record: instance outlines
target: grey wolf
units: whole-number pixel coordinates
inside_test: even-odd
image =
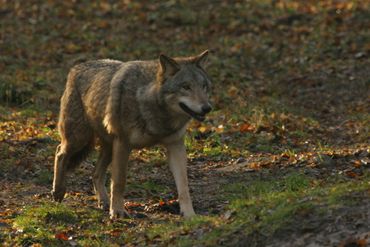
[[[61,138],[61,142],[56,149],[52,195],[55,200],[61,202],[66,192],[66,175],[79,165],[93,148],[97,139],[100,144],[100,155],[94,170],[93,181],[94,189],[96,193],[99,207],[109,209],[111,218],[124,217],[128,215],[123,206],[124,200],[123,195],[125,187],[128,169],[128,161],[131,150],[161,144],[166,148],[168,162],[174,177],[178,193],[181,214],[187,217],[195,215],[188,187],[187,168],[187,156],[184,141],[184,137],[187,125],[191,118],[202,121],[211,110],[209,99],[211,81],[205,70],[209,52],[205,51],[199,55],[190,57],[173,58],[160,54],[159,59],[148,61],[135,61],[123,62],[109,59],[89,61],[75,66],[69,72],[64,93],[61,100],[58,128]],[[106,173],[109,164],[111,168],[111,180],[110,201],[105,187]]]

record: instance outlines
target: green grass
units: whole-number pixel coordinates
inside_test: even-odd
[[[152,181],[147,181],[140,183],[138,183],[133,180],[132,182],[127,184],[127,192],[130,193],[135,192],[135,194],[139,194],[144,197],[146,197],[156,195],[165,194],[169,192],[170,191],[168,187],[163,185],[161,185]]]
[[[236,183],[226,186],[223,192],[225,195],[223,199],[227,198],[231,201],[227,209],[231,211],[231,218],[225,220],[222,216],[218,215],[206,216],[198,216],[184,222],[168,222],[156,225],[146,230],[147,237],[151,240],[156,239],[161,241],[165,244],[176,243],[177,246],[192,246],[196,245],[205,246],[211,246],[219,244],[223,241],[227,239],[228,246],[239,237],[247,236],[259,232],[270,236],[282,229],[290,224],[297,224],[296,220],[309,214],[321,215],[326,211],[317,205],[320,204],[325,204],[327,208],[334,208],[341,204],[345,195],[358,192],[364,192],[369,186],[366,181],[361,181],[341,183],[322,186],[312,185],[309,177],[296,173],[292,173],[281,179],[270,177],[270,181],[260,180],[247,185],[242,183]],[[199,233],[199,239],[191,237]]]
[[[36,178],[34,178],[34,182],[39,185],[50,185],[52,183],[53,177],[53,172],[52,172],[48,170],[40,170],[37,174]]]
[[[306,188],[310,185],[310,180],[307,176],[293,172],[287,176],[282,179],[283,180],[270,177],[265,180],[259,180],[255,181],[251,184],[240,183],[233,183],[229,184],[225,187],[225,191],[230,198],[230,199],[241,198],[251,198],[264,196],[271,195],[272,192],[280,193],[281,192],[294,192],[299,191]]]
[[[43,202],[41,205],[35,206],[35,205],[26,207],[21,214],[14,219],[13,227],[23,234],[17,240],[18,244],[23,245],[38,243],[49,246],[63,246],[72,240],[84,246],[109,246],[112,237],[111,232],[115,229],[123,229],[127,223],[124,221],[113,223],[106,222],[106,216],[101,210],[93,209],[88,207],[82,208],[74,206],[68,206],[64,204],[47,202]],[[123,233],[119,236],[115,236],[113,241],[123,241],[125,235]],[[57,234],[64,234],[65,238],[61,237]],[[79,237],[83,234],[83,238]]]
[[[89,59],[110,58],[122,60],[155,59],[161,52],[171,56],[186,56],[198,53],[205,49],[211,49],[210,64],[207,70],[213,81],[212,103],[215,109],[203,123],[191,122],[185,141],[191,167],[191,180],[208,178],[210,188],[217,188],[217,193],[213,195],[204,194],[193,187],[198,210],[209,213],[186,221],[174,215],[161,212],[148,213],[148,218],[110,222],[108,214],[92,207],[92,196],[83,194],[92,189],[87,180],[90,166],[73,174],[73,190],[80,192],[77,202],[72,195],[61,205],[27,195],[12,208],[4,208],[5,221],[11,225],[0,234],[0,239],[9,245],[25,246],[37,243],[47,246],[64,246],[76,243],[83,246],[145,245],[200,246],[234,245],[246,239],[263,247],[267,241],[292,226],[296,227],[295,232],[300,234],[306,218],[317,217],[348,206],[356,208],[359,202],[351,196],[359,194],[360,200],[368,197],[369,177],[364,159],[368,158],[369,106],[365,93],[369,81],[368,68],[370,32],[365,24],[369,21],[370,5],[365,1],[283,1],[247,1],[242,3],[222,1],[171,1],[167,2],[129,1],[103,1],[93,1],[29,3],[25,1],[20,5],[7,0],[0,7],[1,22],[0,27],[0,143],[0,177],[1,197],[34,187],[50,190],[55,149],[60,139],[56,126],[59,104],[68,71],[77,62]],[[145,203],[160,200],[174,190],[163,171],[167,167],[164,148],[159,147],[132,152],[131,163],[139,163],[130,174],[126,193]],[[64,233],[73,240],[66,241],[54,237],[59,233]],[[97,154],[90,156],[91,163],[96,162]],[[203,198],[206,205],[210,201],[216,201],[209,207],[202,204]],[[241,170],[224,169],[235,167]],[[345,172],[354,172],[351,177]]]
[[[178,219],[155,221],[143,228],[139,225],[130,226],[132,220],[122,220],[112,224],[107,221],[107,215],[98,210],[85,207],[68,206],[61,204],[45,202],[40,205],[27,206],[21,214],[14,219],[13,227],[23,233],[16,239],[19,244],[39,243],[49,245],[62,245],[66,240],[56,239],[56,234],[64,232],[79,244],[93,246],[108,246],[108,243],[127,243],[131,241],[143,243],[158,243],[162,245],[191,246],[197,245],[206,246],[218,245],[224,241],[229,246],[240,238],[250,236],[257,233],[272,236],[283,229],[304,219],[305,215],[314,215],[319,216],[330,210],[353,204],[350,195],[354,193],[362,193],[369,189],[368,179],[370,174],[365,174],[362,180],[345,181],[336,179],[324,181],[315,181],[310,177],[293,171],[284,176],[279,178],[272,176],[251,181],[250,183],[238,182],[229,184],[220,190],[220,200],[229,200],[230,202],[223,214],[219,215],[197,216],[187,220]],[[149,189],[153,186],[148,183],[142,187]],[[115,236],[114,231],[119,231]]]
[[[60,240],[55,238],[55,234],[65,231],[70,227],[72,227],[78,221],[78,217],[76,213],[70,208],[62,204],[53,204],[45,203],[38,207],[30,206],[25,208],[23,214],[17,217],[14,221],[13,226],[19,231],[23,232],[24,234],[22,238],[18,239],[18,243],[22,245],[28,245],[33,243],[52,244],[61,244]]]

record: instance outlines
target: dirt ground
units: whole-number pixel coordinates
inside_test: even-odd
[[[148,1],[105,1],[79,2],[29,1],[25,2],[0,0],[0,241],[6,246],[314,246],[368,246],[370,242],[370,91],[369,28],[370,4],[366,1],[211,1],[172,1],[156,3]],[[203,124],[193,121],[190,125],[186,141],[189,157],[189,180],[195,210],[200,216],[186,222],[180,217],[175,184],[165,160],[164,150],[160,147],[135,151],[131,158],[125,206],[133,217],[116,222],[109,221],[108,213],[97,208],[91,180],[97,154],[93,153],[69,178],[67,196],[61,205],[53,203],[50,196],[55,148],[60,141],[56,128],[59,102],[68,70],[73,64],[92,58],[111,58],[123,60],[152,59],[162,52],[172,55],[189,55],[208,48],[211,50],[209,73],[214,82],[213,94],[214,110]]]

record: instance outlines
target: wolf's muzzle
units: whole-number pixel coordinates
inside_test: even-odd
[[[180,108],[185,112],[195,119],[199,121],[204,121],[205,119],[205,115],[211,111],[212,107],[208,104],[204,106],[202,106],[202,113],[198,113],[190,109],[188,106],[181,102],[182,103],[179,103]]]
[[[212,109],[211,105],[208,103],[207,104],[202,106],[201,109],[203,114],[205,114],[209,113]]]

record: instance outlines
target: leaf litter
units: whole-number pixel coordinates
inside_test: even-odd
[[[125,244],[130,245],[173,245],[177,243],[205,245],[231,245],[248,243],[252,246],[306,246],[310,244],[346,246],[366,246],[369,241],[368,228],[369,222],[369,103],[366,92],[368,88],[370,47],[366,41],[370,34],[367,27],[370,5],[365,1],[319,1],[315,2],[277,1],[237,3],[198,1],[194,3],[131,1],[113,3],[109,1],[72,3],[65,2],[21,3],[5,1],[0,7],[0,17],[3,24],[0,33],[0,83],[0,240],[7,245],[63,245],[65,240],[71,245]],[[128,186],[125,206],[135,218],[112,223],[107,218],[107,214],[97,209],[90,178],[97,157],[90,157],[70,179],[66,200],[67,210],[79,212],[76,225],[71,228],[59,223],[55,227],[46,221],[39,223],[40,235],[16,228],[13,223],[27,212],[25,205],[42,210],[42,203],[51,201],[49,194],[52,178],[54,152],[59,139],[56,129],[58,104],[68,69],[78,62],[93,58],[112,58],[126,60],[153,58],[163,51],[171,55],[186,55],[207,48],[212,50],[209,72],[215,83],[213,91],[214,111],[205,123],[190,123],[187,144],[189,155],[189,178],[196,211],[203,216],[192,221],[181,223],[173,178],[164,162],[163,150],[159,148],[135,152],[131,160],[132,164],[128,184],[140,183],[141,187]],[[297,207],[284,215],[269,196],[278,198],[281,188],[299,188],[303,186],[301,198],[295,200],[294,195],[288,195],[285,201],[296,202]],[[310,178],[309,184],[301,183],[300,176],[285,180],[288,176],[297,172]],[[275,218],[267,229],[263,224],[270,216]],[[238,204],[246,203],[245,208],[231,209]],[[208,6],[205,12],[198,12],[199,6]],[[244,196],[256,198],[252,205]],[[259,205],[260,211],[253,211],[253,205]],[[305,203],[312,203],[315,210],[310,209]],[[348,183],[348,191],[339,186]],[[278,225],[286,220],[290,223]],[[268,203],[258,204],[266,199]]]

